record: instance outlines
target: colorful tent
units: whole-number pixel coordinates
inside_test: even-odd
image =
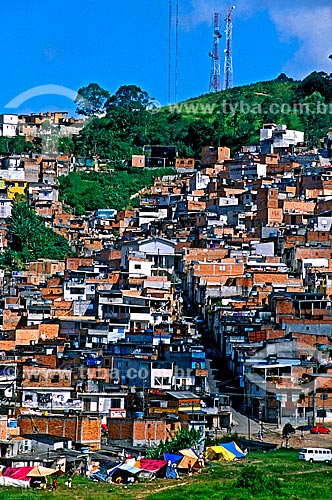
[[[198,454],[191,448],[187,448],[189,449],[184,449],[179,451],[179,454],[183,454],[181,455],[186,456],[194,459],[198,459],[200,458]]]
[[[212,446],[206,449],[206,456],[207,460],[229,461],[231,461],[235,459],[235,454],[228,450],[223,446]]]
[[[7,477],[9,477],[20,480],[24,480],[29,481],[29,474],[35,467],[33,466],[29,466],[31,467],[7,467],[3,472],[2,476]]]
[[[120,465],[117,469],[118,470],[124,471],[129,473],[133,475],[134,475],[140,472],[140,469],[136,467],[125,463],[125,464]]]
[[[246,455],[234,441],[232,442],[226,443],[222,443],[221,446],[227,449],[227,450],[235,455],[235,458],[244,458]]]
[[[166,479],[176,479],[178,478],[177,467],[176,463],[172,463],[174,464],[167,465],[166,470]]]
[[[116,482],[120,478],[121,478],[121,482],[127,483],[129,477],[134,477],[140,473],[141,471],[140,469],[131,465],[125,463],[120,465],[112,470],[111,475],[113,481]]]
[[[184,455],[176,454],[164,453],[164,459],[166,462],[170,461],[172,465],[173,464],[176,464],[180,462],[182,460],[183,456]]]
[[[183,456],[182,460],[178,463],[178,467],[181,469],[191,469],[189,468],[196,470],[200,469],[201,465],[201,461],[199,456],[197,454],[193,449],[185,449],[178,452],[183,455]]]
[[[141,458],[138,462],[136,466],[140,468],[142,470],[153,472],[157,474],[159,472],[168,464],[165,460],[157,460]]]
[[[28,488],[30,485],[30,478],[27,476],[30,471],[34,469],[34,467],[19,467],[15,468],[11,467],[7,467],[3,472],[3,474],[0,478],[0,485],[17,487],[24,488]]]

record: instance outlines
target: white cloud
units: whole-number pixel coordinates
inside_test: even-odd
[[[221,12],[220,3],[222,2],[215,0],[191,0],[188,10],[183,7],[180,2],[181,16],[181,26],[189,31],[195,28],[202,23],[206,23],[212,25],[214,12]]]
[[[332,38],[330,35],[332,23],[332,7],[317,6],[313,9],[306,8],[302,9],[288,9],[282,14],[277,11],[270,11],[271,18],[277,28],[281,40],[287,40],[291,38],[298,40],[299,44],[299,49],[284,66],[284,70],[293,76],[301,78],[310,72],[315,69],[330,72],[332,71],[332,64],[328,57],[332,50]]]
[[[292,0],[290,4],[289,0],[234,0],[236,10],[234,14],[236,23],[236,17],[245,18],[253,16],[259,11],[267,11],[276,28],[280,41],[297,40],[299,47],[295,54],[290,54],[290,59],[284,62],[282,70],[287,72],[292,76],[300,78],[317,69],[332,73],[332,63],[327,56],[332,53],[332,9],[331,0]],[[212,14],[215,10],[219,11],[226,11],[227,2],[208,0],[191,0],[191,12],[184,16],[185,24],[188,29],[192,29],[203,23],[212,24]]]

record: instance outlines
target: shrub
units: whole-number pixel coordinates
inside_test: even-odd
[[[277,478],[272,477],[263,475],[255,466],[246,466],[237,480],[235,484],[236,487],[245,489],[254,494],[258,494],[267,491],[271,493],[278,493],[280,490],[280,484]]]

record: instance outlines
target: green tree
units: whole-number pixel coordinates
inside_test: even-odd
[[[291,423],[290,424],[289,422],[285,424],[282,430],[282,437],[284,438],[288,438],[290,435],[291,434],[295,433],[295,430]]]
[[[9,268],[22,267],[25,262],[35,260],[41,258],[46,258],[60,260],[64,259],[72,254],[67,240],[62,236],[56,233],[50,228],[46,226],[43,218],[39,216],[30,208],[26,202],[19,202],[14,204],[11,216],[8,220],[8,245],[6,251],[1,256],[1,264]]]
[[[123,85],[116,91],[114,95],[110,97],[107,103],[107,109],[114,109],[114,107],[120,107],[129,109],[131,111],[137,111],[146,109],[151,100],[147,92],[142,90],[141,88],[135,85]]]
[[[104,113],[106,108],[106,104],[110,97],[109,92],[101,87],[96,83],[91,83],[86,86],[79,89],[75,102],[77,103],[77,113],[87,116],[92,116]]]
[[[331,75],[329,75],[324,72],[318,72],[314,71],[309,75],[299,84],[298,91],[298,95],[303,98],[304,97],[309,96],[316,92],[320,93],[325,99],[332,99],[332,86]]]
[[[58,146],[59,152],[66,153],[64,154],[69,154],[73,152],[74,150],[74,142],[72,138],[70,137],[60,137],[58,140]]]
[[[147,456],[150,458],[159,459],[163,458],[164,453],[178,453],[180,450],[190,448],[196,446],[199,442],[201,438],[201,433],[197,429],[191,428],[189,431],[187,428],[183,428],[177,431],[176,430],[174,437],[164,440],[166,441],[161,440],[159,444],[155,447],[153,449],[147,450]]]

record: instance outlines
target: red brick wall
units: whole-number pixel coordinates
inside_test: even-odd
[[[67,437],[80,444],[85,444],[90,446],[95,449],[100,449],[101,429],[101,418],[97,417],[67,416],[58,416],[48,415],[38,416],[20,415],[18,418],[18,424],[22,434],[35,433],[37,428],[37,433],[45,433],[54,435]]]
[[[169,432],[167,430],[166,421],[153,419],[108,419],[108,435],[110,440],[117,441],[130,441],[134,446],[137,445],[152,443],[158,443],[162,440],[164,440],[172,434],[180,425],[177,421],[175,424],[175,428]]]

